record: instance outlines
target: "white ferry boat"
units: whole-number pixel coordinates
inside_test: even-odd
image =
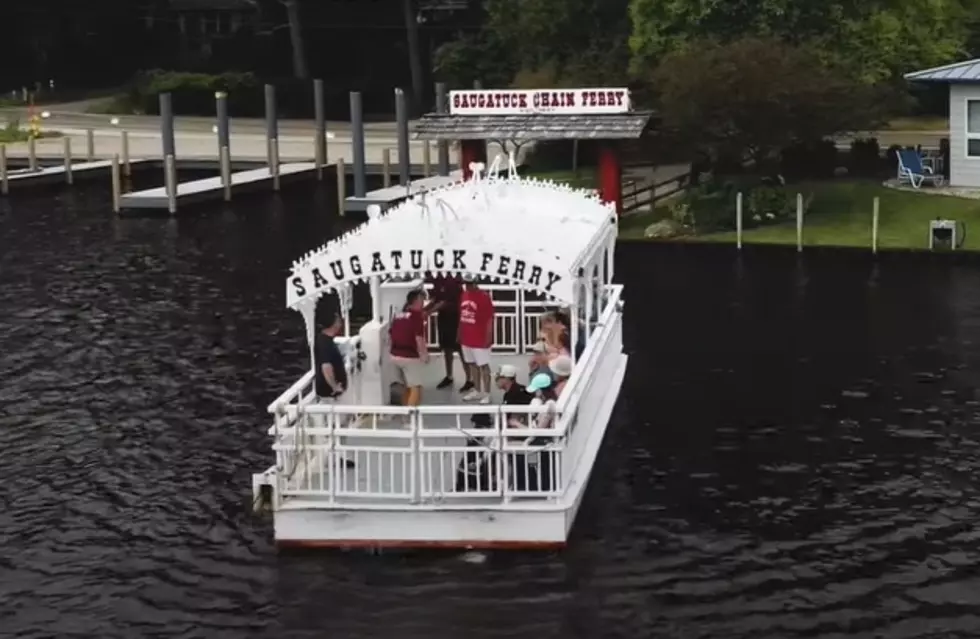
[[[355,334],[336,339],[345,355],[350,385],[337,403],[316,403],[313,368],[268,406],[274,465],[252,477],[255,502],[272,510],[277,545],[305,547],[349,547],[546,548],[566,545],[622,384],[627,361],[622,346],[622,286],[612,282],[617,225],[615,206],[602,203],[595,192],[518,176],[511,158],[507,173],[499,173],[500,157],[488,171],[474,163],[472,178],[411,199],[382,214],[375,208],[363,226],[296,261],[286,283],[288,307],[302,313],[313,358],[316,301],[322,296],[336,293],[348,328],[352,285],[368,283],[372,299],[371,319]],[[507,415],[524,414],[531,425],[543,406],[501,406],[499,394],[488,404],[462,402],[457,388],[435,390],[443,375],[443,361],[433,345],[421,407],[409,408],[391,403],[393,372],[387,348],[389,318],[402,307],[407,291],[423,285],[426,274],[479,278],[493,297],[496,311],[491,366],[513,365],[527,381],[529,353],[538,338],[540,316],[561,306],[569,310],[572,344],[585,344],[574,359],[573,371],[555,406],[551,428],[513,428]],[[458,481],[459,469],[476,456],[490,470],[482,481]],[[538,466],[550,476],[535,485],[514,481],[518,465]],[[438,344],[437,322],[429,321],[429,344]],[[475,428],[472,416],[481,415],[490,428]]]

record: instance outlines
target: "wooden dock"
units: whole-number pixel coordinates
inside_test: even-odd
[[[460,170],[451,171],[450,176],[433,176],[411,181],[407,189],[404,185],[392,186],[368,192],[361,198],[353,196],[345,197],[344,213],[358,212],[364,213],[370,205],[378,205],[383,211],[412,196],[455,183],[462,180],[462,174]]]
[[[32,186],[48,185],[68,182],[65,165],[56,166],[41,167],[36,170],[27,169],[17,169],[9,170],[7,177],[11,189]],[[108,180],[112,164],[111,159],[98,161],[75,163],[71,165],[71,176],[73,181],[100,177]],[[134,160],[129,163],[133,166],[147,162],[146,160]]]
[[[221,200],[224,196],[224,186],[221,175],[177,184],[176,192],[177,206],[212,200]],[[168,209],[168,196],[166,186],[122,194],[120,199],[121,209]],[[249,189],[272,184],[274,177],[268,167],[230,173],[232,193],[244,191]],[[281,183],[301,176],[315,174],[318,166],[313,162],[297,162],[279,165],[279,176]]]

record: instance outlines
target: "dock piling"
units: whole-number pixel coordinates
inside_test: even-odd
[[[317,167],[317,179],[322,181],[323,177],[323,166],[326,161],[326,123],[325,106],[324,85],[322,79],[314,79],[313,83],[314,97],[315,125],[315,144],[314,155]]]
[[[437,144],[437,164],[438,176],[449,176],[449,147],[447,141],[439,141]],[[440,114],[448,114],[448,100],[447,87],[445,83],[441,82],[436,84],[436,111]]]
[[[230,125],[227,101],[227,93],[218,90],[215,94],[218,145],[219,157],[223,149],[228,149],[230,158]]]
[[[354,184],[354,197],[362,198],[366,196],[365,136],[363,118],[362,96],[360,92],[350,92],[350,104]]]
[[[736,233],[737,249],[742,250],[743,222],[743,193],[738,191],[736,198]]]
[[[7,160],[6,145],[0,144],[0,194],[5,195],[9,195],[9,182],[7,166]]]
[[[177,183],[175,157],[169,153],[165,158],[165,187],[167,195],[168,205],[168,210],[171,215],[175,214],[177,209]]]
[[[431,149],[429,140],[423,140],[423,177],[428,178],[431,173]]]
[[[879,235],[879,222],[880,202],[880,198],[876,196],[873,200],[872,223],[872,238],[871,242],[872,246],[872,253],[876,255],[878,253]]]
[[[168,209],[172,215],[176,210],[176,162],[174,126],[174,118],[172,106],[172,98],[170,93],[160,93],[159,98],[159,107],[161,124],[162,146],[164,161],[164,177],[168,200]]]
[[[87,161],[91,162],[95,161],[95,148],[94,129],[87,129],[86,133],[87,153]]]
[[[405,93],[402,89],[396,87],[395,92],[397,147],[399,170],[399,183],[402,185],[407,185],[411,182],[410,161],[410,154],[408,130],[408,111]]]
[[[64,170],[66,183],[71,186],[74,182],[72,168],[72,164],[73,160],[72,157],[71,138],[65,135],[64,140],[64,149],[63,153],[64,157]]]
[[[382,163],[383,183],[383,187],[387,188],[391,186],[390,156],[390,149],[384,148],[382,154]]]
[[[130,152],[128,131],[123,130],[121,133],[121,150],[122,172],[123,176],[127,179],[131,177],[131,171]]]
[[[28,162],[29,170],[34,172],[39,171],[36,148],[36,140],[33,136],[28,139]]]
[[[346,185],[346,173],[345,162],[343,158],[338,158],[336,165],[337,185],[338,201],[339,213],[342,217],[345,213]]]
[[[113,212],[118,214],[121,209],[121,188],[120,165],[120,159],[118,154],[114,154],[111,163],[112,198],[113,208]]]
[[[277,141],[278,137],[278,130],[275,85],[265,84],[265,112],[267,140],[268,140],[267,149],[268,155],[267,166],[271,169],[273,165],[273,140]]]
[[[277,192],[280,190],[281,183],[280,182],[280,173],[279,156],[278,143],[277,139],[271,139],[272,157],[272,162],[271,171],[273,178],[273,190]]]
[[[228,146],[222,146],[220,150],[220,165],[221,175],[224,193],[224,202],[230,202],[232,198],[231,183],[230,153]]]
[[[803,205],[803,197],[801,193],[798,193],[796,200],[796,211],[797,233],[797,251],[802,253],[803,247],[803,220],[804,216]]]

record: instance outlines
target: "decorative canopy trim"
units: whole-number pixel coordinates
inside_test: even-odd
[[[485,139],[538,140],[575,139],[637,139],[643,134],[652,116],[652,112],[629,112],[631,113],[594,115],[537,113],[508,115],[464,115],[426,114],[415,123],[414,139],[433,140]]]
[[[512,283],[568,304],[574,303],[574,285],[580,267],[600,245],[596,240],[616,231],[615,205],[602,203],[593,190],[573,189],[563,184],[518,176],[512,160],[507,176],[498,176],[499,156],[487,177],[482,176],[483,165],[473,164],[474,178],[418,195],[382,213],[373,206],[367,223],[296,261],[287,280],[287,307],[298,309],[315,303],[319,297],[347,285],[376,277],[421,276],[427,273],[471,276]]]

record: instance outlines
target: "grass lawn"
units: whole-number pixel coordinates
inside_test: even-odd
[[[28,130],[12,127],[0,127],[0,144],[10,144],[24,142],[28,141],[30,136]],[[43,131],[40,135],[40,138],[57,137],[62,134],[51,131]]]
[[[928,222],[938,217],[964,222],[967,227],[967,236],[962,248],[968,250],[980,250],[980,200],[908,192],[885,188],[876,182],[846,180],[805,183],[787,187],[790,192],[799,191],[812,200],[805,215],[803,239],[806,246],[870,247],[873,199],[880,197],[879,249],[924,249],[928,248]],[[787,223],[747,230],[743,234],[744,244],[796,244],[796,225],[794,220]],[[656,213],[626,218],[621,226],[621,236],[625,239],[641,237],[644,228],[663,214]],[[678,239],[679,241],[736,243],[736,232],[723,232]]]

